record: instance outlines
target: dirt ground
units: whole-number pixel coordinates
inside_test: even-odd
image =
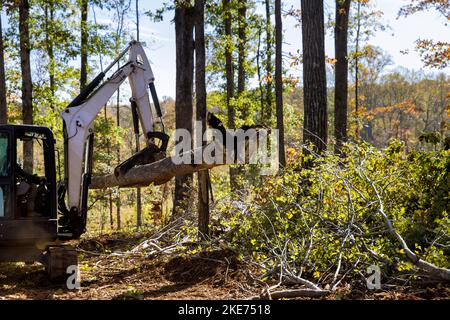
[[[81,290],[67,290],[64,286],[49,282],[43,266],[39,264],[27,265],[19,263],[0,264],[0,299],[154,299],[247,299],[261,293],[263,288],[252,276],[256,270],[238,259],[233,251],[226,249],[211,250],[191,255],[162,255],[150,257],[140,256],[127,257],[111,255],[109,253],[126,251],[139,243],[146,236],[142,234],[133,235],[114,235],[91,238],[82,241],[78,246],[80,254]],[[353,286],[345,286],[325,299],[450,299],[450,285],[431,283],[419,286],[411,284],[386,288],[374,292]]]

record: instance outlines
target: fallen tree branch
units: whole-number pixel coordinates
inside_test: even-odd
[[[294,289],[290,290],[287,290],[272,292],[267,295],[261,294],[263,295],[251,297],[250,300],[274,299],[292,298],[305,297],[322,297],[329,294],[331,292],[323,290],[303,289]]]
[[[120,187],[125,188],[130,187],[154,185],[160,185],[165,183],[175,177],[210,169],[219,166],[223,165],[223,163],[214,163],[210,164],[206,163],[194,164],[193,159],[203,159],[205,148],[221,153],[223,149],[221,145],[214,142],[206,146],[189,151],[192,162],[186,164],[184,163],[178,164],[177,159],[181,156],[176,156],[168,157],[156,162],[149,164],[135,167],[131,169],[125,174],[117,177],[113,174],[99,177],[93,177],[90,185],[90,189],[104,189],[112,187]]]
[[[368,178],[366,174],[362,172],[365,178],[370,184],[378,200],[378,207],[377,211],[382,217],[389,232],[399,243],[405,252],[408,260],[420,269],[428,273],[428,274],[446,281],[450,281],[450,269],[441,268],[433,264],[422,259],[415,253],[411,250],[402,236],[398,233],[393,224],[384,210],[384,205],[380,194],[374,182]]]
[[[316,285],[310,281],[300,277],[298,277],[289,272],[288,273],[286,269],[284,277],[290,281],[294,283],[304,285],[311,289],[311,290],[318,291],[324,291],[321,289]]]

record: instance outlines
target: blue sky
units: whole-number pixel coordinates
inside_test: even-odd
[[[395,66],[401,66],[406,68],[431,72],[431,69],[424,69],[419,56],[414,50],[414,43],[418,38],[450,41],[450,29],[443,17],[433,11],[418,13],[407,18],[397,18],[397,14],[401,6],[408,3],[408,1],[396,0],[373,0],[375,8],[383,12],[382,22],[391,27],[386,31],[378,31],[370,41],[371,44],[381,47],[392,56]],[[174,27],[172,23],[173,13],[169,13],[164,22],[154,23],[146,17],[141,17],[141,37],[147,44],[149,56],[153,63],[154,73],[157,78],[158,90],[161,96],[175,96],[175,56]],[[285,41],[284,52],[295,52],[301,48],[301,31],[296,25],[296,21],[292,18],[284,18]],[[334,56],[334,44],[332,34],[328,33],[326,41],[326,51],[329,56]],[[143,9],[154,9],[159,7],[163,1],[141,1]],[[292,7],[300,9],[300,0],[284,0],[283,4],[286,9]],[[325,6],[327,13],[334,13],[334,0],[325,0]],[[300,76],[300,70],[292,70],[293,75]],[[409,49],[409,54],[405,55],[400,52]],[[449,73],[449,67],[444,72]]]
[[[414,43],[418,38],[450,41],[450,29],[444,18],[434,11],[418,13],[410,17],[397,19],[397,14],[401,6],[407,4],[408,0],[372,0],[374,7],[384,13],[382,20],[384,24],[389,25],[390,29],[386,31],[378,31],[370,41],[370,44],[377,45],[392,56],[395,66],[401,66],[406,68],[418,70],[422,69],[426,72],[433,72],[429,69],[424,69],[419,57],[414,50]],[[143,12],[159,8],[165,0],[140,0],[141,12],[141,41],[146,42],[148,55],[152,63],[153,70],[156,78],[159,96],[175,96],[175,36],[173,21],[173,12],[168,13],[163,22],[153,23]],[[295,52],[301,48],[301,30],[296,26],[297,22],[292,18],[284,18],[285,43],[284,52]],[[97,12],[97,22],[106,23],[114,28],[115,24],[110,14],[102,12]],[[334,46],[332,34],[328,32],[326,39],[326,50],[330,58],[334,56]],[[283,0],[284,8],[300,8],[300,0]],[[131,10],[126,24],[131,31],[135,30],[134,10]],[[334,0],[325,0],[326,15],[334,13]],[[301,70],[290,70],[294,76],[301,76]],[[409,49],[409,54],[405,55],[400,52]],[[444,72],[449,73],[450,69],[448,67]],[[89,16],[92,20],[92,11]]]

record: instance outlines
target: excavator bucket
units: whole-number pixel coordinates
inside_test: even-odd
[[[126,174],[131,168],[138,166],[152,163],[161,160],[166,157],[166,152],[169,140],[169,136],[167,134],[160,132],[152,132],[148,134],[149,141],[155,141],[155,139],[160,140],[160,147],[155,143],[151,142],[147,147],[140,151],[136,153],[131,157],[120,164],[115,168],[114,173],[116,177]]]

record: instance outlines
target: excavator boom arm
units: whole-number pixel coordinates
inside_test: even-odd
[[[106,71],[95,78],[93,82],[60,114],[63,120],[64,132],[65,155],[64,159],[65,167],[65,178],[62,191],[59,192],[59,208],[63,215],[61,233],[70,238],[77,238],[85,231],[87,211],[87,198],[92,170],[93,136],[94,132],[93,128],[94,120],[123,82],[128,78],[131,87],[132,101],[137,110],[139,121],[147,140],[147,144],[151,144],[154,133],[153,115],[150,101],[149,88],[159,117],[161,114],[154,86],[154,76],[148,59],[140,42],[132,42],[121,56],[129,52],[129,61],[121,67],[109,78],[102,84],[100,84],[107,70],[111,69],[111,64]],[[67,192],[67,202],[63,197]],[[115,62],[119,61],[120,57]]]

